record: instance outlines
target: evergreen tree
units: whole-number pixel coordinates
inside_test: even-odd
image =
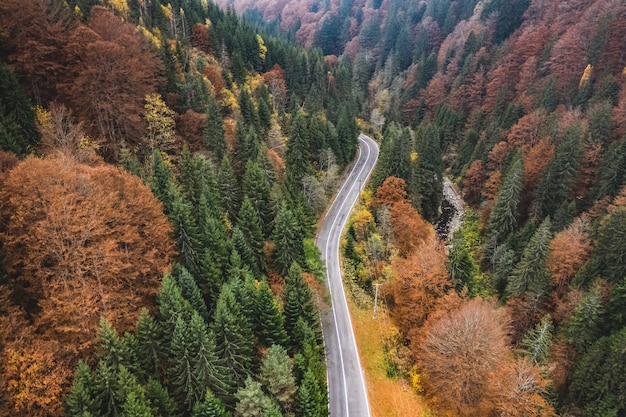
[[[339,145],[341,151],[338,155],[343,163],[346,164],[354,158],[357,147],[358,139],[358,128],[356,124],[355,115],[349,104],[343,104],[340,108],[336,126]]]
[[[246,127],[254,127],[255,131],[259,126],[259,120],[258,115],[253,102],[249,89],[245,87],[241,89],[238,101],[242,117]]]
[[[177,284],[181,291],[181,295],[187,300],[194,309],[204,320],[209,321],[209,314],[205,303],[199,288],[194,278],[184,266],[177,264],[172,272]]]
[[[537,300],[549,294],[551,286],[551,281],[549,273],[545,266],[545,261],[548,254],[550,243],[552,239],[551,224],[549,216],[543,222],[534,234],[525,248],[521,259],[510,276],[507,288],[507,294],[511,297],[517,296],[524,292],[530,292]]]
[[[498,245],[517,227],[519,213],[518,206],[520,201],[523,184],[523,168],[521,156],[517,155],[503,179],[492,209],[488,224],[488,230],[489,236],[487,244],[487,255],[490,256]]]
[[[245,196],[240,209],[237,220],[237,226],[241,231],[247,244],[251,250],[258,269],[259,271],[263,272],[267,270],[266,258],[264,250],[265,242],[261,225],[260,219],[249,198]]]
[[[270,412],[273,408],[272,400],[263,392],[261,384],[250,377],[248,377],[245,382],[245,386],[240,388],[235,395],[238,401],[235,409],[237,417],[248,417],[269,416]]]
[[[537,324],[533,329],[529,330],[522,340],[518,352],[529,359],[534,365],[547,366],[554,328],[552,320],[549,314],[543,317],[540,323]]]
[[[187,300],[183,297],[180,289],[176,283],[175,279],[168,273],[165,272],[161,289],[157,296],[157,304],[159,308],[159,321],[162,325],[166,343],[165,347],[168,348],[170,343],[174,328],[178,319],[181,318],[184,322],[188,322],[192,317],[193,309]]]
[[[216,306],[213,322],[211,326],[216,338],[217,350],[219,356],[230,370],[233,379],[237,386],[241,386],[245,380],[251,373],[254,360],[254,342],[251,324],[243,314],[238,304],[228,283],[224,285]]]
[[[275,300],[267,283],[263,281],[257,290],[255,304],[255,332],[259,339],[261,344],[265,346],[279,345],[284,347],[288,347],[288,337],[284,325],[284,318]]]
[[[289,269],[294,262],[301,264],[306,264],[303,243],[304,236],[295,216],[286,206],[283,206],[276,217],[274,230],[272,234],[272,240],[274,244],[272,255],[273,268],[280,274],[284,276],[289,272]]]
[[[190,417],[230,417],[230,413],[227,412],[222,402],[209,390],[207,390],[205,397],[203,401],[198,403],[194,406],[193,411]]]
[[[164,213],[169,216],[173,211],[175,201],[179,199],[179,194],[173,179],[169,168],[166,164],[161,154],[157,149],[152,154],[151,174],[149,183],[152,191],[157,198],[163,203]]]
[[[220,107],[218,103],[212,95],[207,96],[207,105],[204,129],[204,144],[207,149],[212,152],[213,160],[217,163],[223,159],[227,152],[227,147],[223,125],[223,120]]]
[[[124,338],[120,338],[116,331],[111,326],[107,319],[101,316],[100,324],[97,333],[99,344],[98,348],[99,352],[98,357],[99,361],[114,370],[118,369],[121,365],[129,369],[135,370],[139,367],[136,361],[135,353]]]
[[[573,201],[572,191],[577,179],[580,168],[582,155],[582,131],[580,126],[574,126],[567,130],[564,137],[557,145],[556,154],[545,169],[543,174],[537,184],[533,206],[533,210],[537,219],[542,219],[546,216],[555,213],[559,207],[565,202]]]
[[[154,416],[151,409],[149,401],[143,396],[139,395],[135,392],[132,391],[128,393],[125,401],[122,405],[122,411],[120,415],[122,417],[152,417]]]
[[[266,179],[264,174],[257,162],[249,160],[246,165],[243,181],[243,192],[250,200],[254,208],[257,212],[261,221],[265,238],[268,237],[272,227],[272,222],[274,215],[274,211],[272,207],[272,202],[270,186]]]
[[[296,262],[291,267],[285,279],[285,283],[283,293],[284,305],[285,327],[288,334],[292,334],[297,327],[298,320],[302,318],[306,324],[313,328],[317,329],[319,325],[315,306],[313,302],[311,290],[306,282],[304,281],[302,269]]]
[[[605,311],[605,307],[602,298],[602,289],[598,284],[588,292],[582,298],[565,324],[565,333],[568,342],[575,346],[579,353],[584,353],[601,334],[602,329],[601,325]]]
[[[232,238],[234,251],[236,251],[242,268],[252,273],[253,277],[261,277],[261,272],[258,266],[253,252],[246,240],[241,230],[237,227],[234,228]]]
[[[201,243],[195,217],[191,214],[192,207],[180,198],[174,201],[172,212],[169,217],[173,227],[177,248],[179,252],[178,262],[188,270],[193,276],[201,274],[200,266],[202,253],[201,250]]]
[[[65,408],[65,414],[69,417],[87,417],[97,415],[100,409],[100,404],[96,395],[96,380],[95,376],[91,371],[86,363],[80,359],[74,376],[74,380],[71,389],[64,402]]]
[[[293,365],[287,351],[281,345],[272,345],[267,351],[260,370],[259,381],[279,404],[284,412],[291,411],[297,389],[296,381],[293,375]]]
[[[443,195],[443,166],[440,134],[437,128],[433,124],[428,124],[418,132],[417,159],[415,170],[414,179],[407,183],[409,195],[413,201],[419,201],[419,211],[426,220],[433,222],[437,219]]]
[[[177,405],[170,396],[166,388],[165,389],[157,379],[150,378],[145,386],[146,396],[152,406],[155,416],[164,417],[178,417],[178,412]]]
[[[320,390],[320,388],[314,375],[310,370],[304,373],[304,377],[298,390],[296,402],[296,415],[304,417],[321,417],[326,415],[326,413],[321,412],[323,405],[323,396]]]
[[[241,201],[239,186],[227,154],[225,155],[221,162],[218,173],[218,182],[220,189],[220,194],[222,198],[222,203],[228,214],[230,220],[232,221],[236,219]]]
[[[287,174],[287,178],[292,187],[299,189],[301,186],[301,181],[303,177],[312,173],[312,168],[310,164],[309,145],[309,135],[307,127],[307,122],[305,116],[302,111],[298,110],[291,123],[289,134],[289,138],[285,155],[285,161]]]

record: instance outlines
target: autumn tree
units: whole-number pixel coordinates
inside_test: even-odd
[[[428,395],[438,408],[447,415],[468,416],[479,414],[488,415],[494,407],[494,403],[498,395],[497,378],[493,378],[511,361],[511,354],[507,345],[506,326],[502,313],[481,298],[476,298],[465,303],[459,308],[438,319],[430,321],[422,335],[416,355],[419,366],[424,375],[424,384]]]
[[[24,294],[15,300],[27,305],[38,302],[37,320],[43,327],[48,323],[56,323],[48,330],[61,340],[89,342],[101,315],[106,315],[118,329],[124,330],[132,327],[140,307],[147,306],[154,300],[162,272],[169,264],[174,251],[171,227],[163,215],[160,205],[139,179],[118,168],[107,166],[88,167],[65,159],[40,160],[30,157],[15,168],[5,183],[2,192],[2,219],[3,251],[13,293]],[[129,314],[128,304],[137,306],[137,314]]]

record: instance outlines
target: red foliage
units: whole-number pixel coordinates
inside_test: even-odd
[[[199,151],[204,149],[204,124],[206,115],[197,113],[189,108],[184,114],[180,115],[176,118],[176,129],[179,136],[184,139],[192,151]]]
[[[526,148],[531,148],[537,144],[540,140],[545,137],[549,121],[548,115],[544,109],[538,109],[520,118],[516,124],[512,127],[508,135],[507,140],[511,146],[518,146]]]
[[[274,109],[284,106],[286,104],[287,96],[287,92],[288,92],[284,76],[284,70],[278,64],[274,64],[271,70],[261,75],[262,76],[272,95],[273,105]]]
[[[197,23],[192,27],[191,36],[191,45],[206,53],[209,53],[210,44],[209,33],[207,26]]]
[[[403,179],[395,177],[388,177],[376,191],[376,195],[372,203],[373,209],[381,205],[386,205],[390,207],[397,203],[402,203],[407,202],[406,182]]]

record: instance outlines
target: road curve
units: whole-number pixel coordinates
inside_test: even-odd
[[[339,248],[341,235],[350,213],[378,159],[378,145],[370,138],[362,134],[358,138],[360,144],[357,157],[345,181],[340,188],[321,225],[316,241],[326,265],[327,283],[333,307],[322,315],[322,324],[325,343],[329,394],[329,409],[331,417],[371,417],[366,387],[342,280],[339,259]]]

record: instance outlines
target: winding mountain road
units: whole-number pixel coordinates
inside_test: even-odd
[[[371,417],[366,387],[342,280],[339,259],[340,238],[351,211],[377,161],[379,152],[377,144],[369,137],[361,134],[358,139],[360,144],[356,159],[349,174],[339,190],[322,223],[316,241],[326,265],[327,273],[327,283],[333,307],[322,315],[322,324],[325,343],[329,394],[329,409],[331,417]]]

